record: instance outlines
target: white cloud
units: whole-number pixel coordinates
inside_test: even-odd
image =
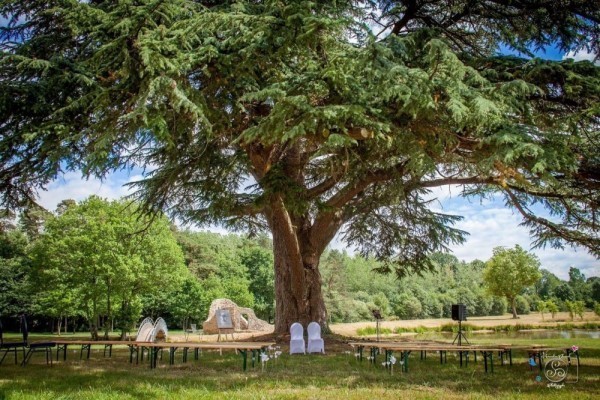
[[[39,193],[39,203],[48,210],[55,210],[59,202],[66,199],[72,199],[77,201],[81,201],[92,195],[96,195],[108,199],[116,199],[131,194],[131,190],[123,185],[132,180],[127,175],[117,173],[110,175],[103,181],[95,178],[85,179],[80,172],[67,172],[60,178],[50,184],[46,190]]]
[[[465,244],[450,247],[455,256],[461,260],[470,261],[477,259],[485,261],[491,257],[493,248],[499,246],[511,248],[518,244],[525,249],[537,255],[541,262],[542,268],[546,269],[563,279],[568,279],[568,271],[571,266],[578,268],[587,276],[600,276],[599,261],[582,248],[574,248],[566,246],[564,250],[551,248],[531,249],[532,240],[528,229],[519,225],[522,221],[519,215],[506,208],[498,207],[498,201],[484,201],[481,205],[464,200],[455,202],[443,201],[444,211],[453,214],[461,215],[465,218],[454,226],[470,233]]]
[[[563,56],[563,60],[571,58],[575,60],[576,61],[584,61],[582,60],[594,61],[595,55],[591,53],[584,49],[581,50],[577,52],[570,51]],[[600,60],[596,60],[594,65],[600,65]]]

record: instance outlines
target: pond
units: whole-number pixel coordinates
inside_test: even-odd
[[[467,337],[486,339],[507,339],[511,338],[516,339],[576,339],[580,338],[593,339],[600,339],[600,331],[596,330],[587,330],[575,329],[573,330],[525,330],[513,332],[496,332],[492,333],[480,332],[466,332]],[[451,339],[455,337],[457,333],[447,332],[441,332],[433,334],[437,337],[442,337],[445,339]],[[428,334],[421,335],[418,337],[428,336]]]

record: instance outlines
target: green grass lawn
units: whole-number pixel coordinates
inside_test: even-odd
[[[44,354],[35,354],[30,364],[25,367],[15,366],[10,354],[0,367],[0,399],[215,399],[415,399],[438,398],[448,399],[463,398],[484,399],[513,398],[574,399],[597,398],[600,394],[600,345],[597,339],[559,339],[535,341],[549,346],[568,347],[575,344],[582,348],[579,382],[567,384],[561,389],[549,388],[546,381],[536,382],[537,370],[530,371],[525,354],[517,353],[512,367],[501,367],[496,360],[494,373],[485,374],[482,361],[460,368],[454,355],[448,354],[448,364],[439,365],[439,356],[432,354],[422,361],[417,352],[410,357],[409,373],[401,373],[398,367],[391,376],[381,365],[371,365],[366,359],[361,363],[356,360],[350,348],[337,338],[326,338],[326,355],[289,355],[284,353],[281,358],[268,362],[264,373],[259,365],[243,373],[241,366],[241,357],[231,352],[204,352],[198,362],[190,355],[188,363],[183,364],[179,352],[174,366],[169,366],[167,353],[154,371],[147,362],[130,364],[128,349],[114,349],[112,358],[103,358],[101,346],[93,350],[91,360],[79,360],[79,349],[75,346],[69,350],[67,361],[46,366]],[[510,339],[513,344],[532,344],[524,339]],[[484,337],[476,340],[480,343],[487,342]]]

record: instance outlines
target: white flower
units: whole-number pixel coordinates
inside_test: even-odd
[[[265,353],[264,353],[262,354],[261,355],[261,362],[263,362],[263,363],[268,361],[269,359],[269,355]]]
[[[391,364],[395,364],[397,361],[397,359],[393,356],[391,356],[390,359]]]

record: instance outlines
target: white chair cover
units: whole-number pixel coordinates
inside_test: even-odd
[[[291,334],[290,343],[290,354],[300,354],[298,353],[306,354],[304,335],[304,331],[303,326],[299,323],[293,323],[290,328],[290,336]]]
[[[307,348],[308,353],[324,353],[324,342],[321,336],[321,328],[319,324],[315,322],[311,322],[307,327],[308,335],[308,350]]]

